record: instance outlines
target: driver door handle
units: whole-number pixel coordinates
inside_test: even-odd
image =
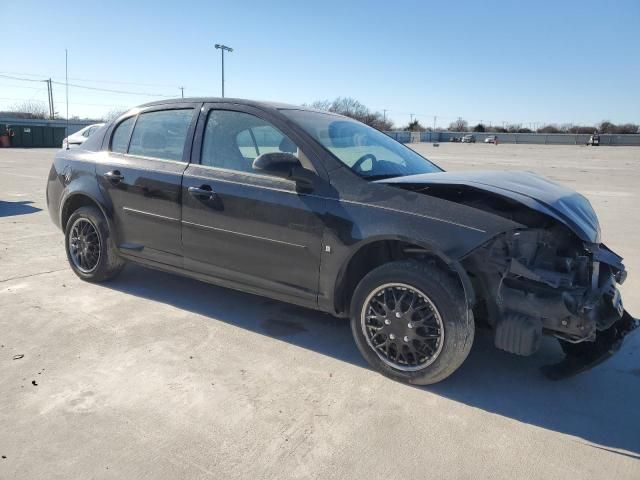
[[[204,199],[210,199],[214,196],[214,192],[209,185],[203,185],[200,187],[188,187],[189,194],[197,198]]]
[[[114,183],[118,183],[124,179],[124,175],[122,175],[119,170],[115,170],[104,173],[104,177],[113,182]]]

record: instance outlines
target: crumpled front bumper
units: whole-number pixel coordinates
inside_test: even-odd
[[[633,317],[624,309],[622,318],[606,329],[598,332],[595,342],[572,343],[561,341],[561,345],[566,355],[564,359],[559,363],[542,367],[542,371],[549,379],[558,380],[570,377],[593,368],[606,360],[619,351],[625,338],[640,327],[640,320]]]

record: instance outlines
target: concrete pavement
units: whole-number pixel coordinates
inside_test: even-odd
[[[559,347],[550,339],[535,356],[522,359],[494,349],[490,338],[480,333],[465,365],[445,383],[421,389],[396,383],[368,369],[357,351],[347,323],[319,313],[131,265],[113,282],[96,286],[80,281],[67,266],[62,235],[50,222],[43,192],[53,150],[0,150],[0,456],[0,478],[17,479],[330,478],[527,478],[536,479],[596,478],[640,479],[640,334],[631,339],[617,356],[592,371],[562,382],[548,382],[537,369],[560,358]],[[412,146],[447,169],[500,168],[535,170],[585,193],[600,215],[606,244],[624,256],[630,273],[622,293],[630,313],[640,315],[640,247],[639,148],[503,145],[420,144]]]

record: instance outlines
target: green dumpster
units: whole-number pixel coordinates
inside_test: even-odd
[[[31,125],[14,125],[7,126],[13,133],[11,140],[11,147],[26,148],[61,147],[62,142],[65,137],[65,127],[58,127]]]

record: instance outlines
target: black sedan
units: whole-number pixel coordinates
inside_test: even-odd
[[[64,232],[69,265],[81,279],[96,282],[113,279],[128,261],[350,318],[356,345],[369,363],[387,376],[414,384],[429,384],[443,380],[461,365],[469,353],[477,325],[492,329],[497,347],[522,356],[535,353],[544,334],[558,339],[566,354],[564,361],[545,370],[554,379],[589,368],[611,355],[638,323],[624,310],[617,287],[627,276],[620,257],[601,243],[598,220],[589,202],[577,193],[529,172],[447,172],[379,131],[343,116],[294,106],[229,99],[198,98],[158,102],[137,107],[96,131],[79,149],[60,151],[55,157],[47,184],[47,199],[51,218]]]

